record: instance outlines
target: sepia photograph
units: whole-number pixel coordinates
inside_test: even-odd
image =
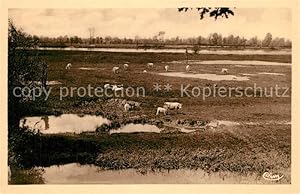
[[[69,184],[249,184],[264,185],[291,184],[292,138],[292,52],[293,46],[292,9],[279,7],[181,7],[171,8],[8,8],[7,33],[7,143],[7,185],[50,184],[60,185]]]

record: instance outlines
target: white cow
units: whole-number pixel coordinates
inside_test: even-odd
[[[124,109],[126,113],[127,112],[131,109],[132,109],[132,106],[127,103],[124,105]]]
[[[166,65],[165,67],[165,71],[168,72],[169,70],[169,65]]]
[[[112,91],[118,92],[116,91],[122,91],[124,89],[123,86],[124,85],[115,85],[117,84],[111,86],[113,87],[112,88],[111,87]]]
[[[69,70],[72,66],[72,64],[70,63],[68,63],[65,68],[67,70]]]
[[[125,98],[121,103],[123,106],[127,103],[127,100]]]
[[[143,73],[147,73],[147,70],[144,70]]]
[[[159,113],[163,113],[165,116],[167,113],[167,108],[159,107],[157,109],[156,115],[159,115]]]
[[[125,103],[127,103],[133,107],[136,108],[140,107],[141,103],[133,101],[128,101]]]
[[[127,70],[129,66],[126,62],[123,66],[124,70]]]
[[[222,68],[221,72],[224,74],[227,74],[228,73],[228,69],[226,68]]]
[[[149,68],[153,68],[154,64],[152,63],[147,63],[147,67]]]
[[[113,67],[112,71],[114,71],[112,72],[116,74],[119,73],[119,69],[121,68],[117,67]]]
[[[104,87],[104,89],[112,89],[112,86],[109,84],[105,84]]]
[[[189,72],[190,70],[190,66],[188,64],[186,67],[186,72]]]
[[[178,102],[165,102],[164,105],[165,105],[169,108],[167,109],[174,110],[172,109],[178,110],[182,108],[182,104]]]

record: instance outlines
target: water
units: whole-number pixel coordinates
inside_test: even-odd
[[[46,85],[50,86],[53,85],[58,85],[63,84],[61,82],[54,80],[52,81],[46,81]],[[31,82],[37,85],[41,85],[43,83],[40,81],[33,81]],[[22,84],[26,84],[29,82],[26,82]]]
[[[96,128],[102,125],[103,124],[109,124],[110,122],[109,120],[100,116],[90,115],[85,115],[81,117],[75,114],[64,114],[60,116],[42,116],[28,117],[21,119],[20,124],[20,126],[26,126],[32,129],[39,129],[41,133],[49,134],[62,133],[77,133],[86,132],[90,131],[95,132]]]
[[[260,176],[255,174],[243,175],[231,172],[221,172],[207,173],[201,169],[196,170],[188,169],[169,170],[143,171],[139,171],[135,169],[115,170],[104,170],[94,165],[82,165],[75,163],[68,164],[59,166],[55,165],[43,168],[33,168],[41,171],[32,171],[39,174],[30,173],[33,179],[40,179],[46,184],[183,184],[216,183],[230,183],[239,184],[243,183],[248,184],[255,183],[264,184],[262,183],[268,184],[273,183],[265,180]]]
[[[241,73],[241,75],[248,76],[255,76],[259,74],[246,73]]]
[[[190,78],[204,79],[214,81],[220,81],[224,80],[229,81],[233,80],[234,81],[248,81],[249,79],[249,77],[244,76],[226,75],[208,74],[197,74],[181,72],[173,72],[169,73],[158,73],[159,75],[175,77]]]
[[[164,128],[159,128],[155,125],[145,124],[128,124],[118,129],[114,129],[109,132],[110,134],[119,133],[135,133],[139,132],[148,133],[160,133],[164,131],[166,129]],[[184,133],[190,133],[196,131],[196,130],[187,129],[183,128],[166,126],[169,129],[176,131],[178,131]]]
[[[277,66],[291,66],[291,63],[286,63],[274,62],[264,61],[246,60],[190,60],[189,59],[188,64],[194,65],[192,64],[203,64],[208,65],[206,64],[213,65],[231,65],[233,64],[237,66],[238,67],[249,67],[244,65],[258,65]],[[169,62],[167,63],[182,64],[182,63],[185,64],[186,62],[186,60],[182,60],[180,61],[175,61]]]
[[[157,127],[158,126],[146,124],[145,125],[141,124],[128,124],[123,127],[119,128],[121,129],[116,129],[110,130],[109,134],[120,133],[130,133],[143,132],[160,133],[161,131],[162,130]]]
[[[275,73],[265,72],[261,72],[257,74],[264,75],[274,75],[283,76],[286,74],[279,73]]]
[[[210,128],[216,128],[224,126],[226,127],[230,127],[244,125],[242,126],[249,125],[291,125],[291,122],[289,121],[273,121],[255,122],[238,122],[234,121],[218,120],[214,120],[210,122],[206,125],[206,126]]]
[[[124,48],[68,48],[59,48],[41,47],[37,49],[40,50],[53,50],[74,51],[88,51],[109,52],[121,52],[140,53],[184,53],[187,51],[184,49],[144,49]],[[287,50],[266,51],[264,50],[250,50],[246,49],[244,50],[207,50],[203,49],[198,52],[198,54],[211,54],[226,55],[230,54],[241,55],[291,55],[291,51]],[[188,49],[188,53],[194,53],[194,51]]]
[[[78,69],[83,70],[93,70],[91,71],[96,70],[102,70],[104,68],[97,68],[85,67],[81,67]]]
[[[258,73],[241,73],[241,75],[248,76],[253,76],[266,75],[270,75],[281,76],[285,76],[285,74],[280,73],[276,73],[264,72],[260,72]]]

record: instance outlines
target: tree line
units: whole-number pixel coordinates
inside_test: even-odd
[[[248,47],[281,48],[291,48],[292,42],[288,39],[281,37],[273,37],[271,33],[267,33],[263,39],[260,39],[256,36],[248,39],[240,36],[236,36],[232,35],[224,36],[219,33],[212,33],[206,37],[202,36],[186,38],[175,37],[169,38],[161,38],[156,36],[149,38],[141,38],[137,36],[133,38],[123,38],[108,36],[103,37],[99,36],[90,38],[84,38],[77,36],[61,36],[55,37],[35,36],[30,36],[34,42],[38,42],[38,46],[52,46],[65,47],[69,46],[92,45],[104,45],[127,44],[139,46],[144,45],[156,45],[160,46],[171,45],[183,45],[206,46],[216,46],[223,47],[227,46],[232,47]]]

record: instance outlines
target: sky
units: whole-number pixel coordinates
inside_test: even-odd
[[[220,33],[224,36],[232,34],[247,38],[255,36],[262,39],[269,31],[275,37],[281,37],[291,39],[292,33],[292,18],[290,9],[278,8],[237,8],[233,9],[236,15],[228,19],[222,18],[216,19],[208,17],[200,21],[199,15],[194,9],[187,12],[178,12],[176,8],[158,9],[147,9],[149,8],[133,9],[128,8],[120,9],[113,9],[9,9],[9,17],[17,26],[22,28],[26,32],[33,35],[55,37],[67,35],[72,36],[89,37],[89,28],[95,28],[95,36],[99,36],[103,37],[108,36],[123,38],[133,38],[136,36],[143,38],[149,38],[157,35],[159,31],[165,31],[165,38],[175,37],[178,36],[182,38],[202,36],[206,37],[210,34],[215,32]]]

